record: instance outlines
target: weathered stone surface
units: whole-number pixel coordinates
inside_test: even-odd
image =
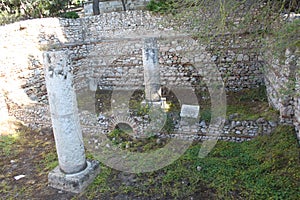
[[[187,105],[183,104],[181,110],[180,116],[182,117],[193,118],[198,118],[200,109],[201,108],[197,105]]]
[[[46,82],[49,100],[52,123],[59,163],[59,166],[62,171],[67,174],[71,174],[79,172],[86,167],[86,162],[82,135],[77,108],[76,95],[73,86],[73,76],[71,67],[68,63],[67,55],[62,51],[57,52],[47,52],[44,54],[44,58]]]
[[[298,138],[300,139],[299,126],[300,121],[299,114],[300,107],[299,106],[299,76],[300,60],[299,56],[296,56],[298,50],[290,51],[292,50],[287,49],[285,53],[285,58],[284,62],[280,61],[274,56],[269,55],[269,59],[266,60],[269,65],[265,73],[265,82],[267,89],[269,103],[276,109],[280,111],[280,122],[286,124],[294,124],[295,126]]]
[[[72,67],[68,61],[68,57],[66,53],[62,51],[56,52],[45,52],[44,56],[45,76],[49,100],[52,123],[55,141],[59,164],[59,166],[49,173],[48,178],[49,185],[55,188],[77,193],[82,192],[93,180],[99,172],[99,163],[95,161],[87,162],[85,157],[85,153],[81,128],[80,124],[75,91],[73,85],[73,80]]]
[[[71,192],[75,193],[79,193],[83,191],[94,179],[100,172],[99,163],[100,162],[94,161],[87,161],[87,165],[86,168],[81,171],[77,173],[71,174],[65,174],[65,173],[61,171],[59,167],[57,167],[48,174],[48,185],[54,188]]]
[[[156,102],[160,101],[161,95],[160,73],[160,68],[158,60],[158,49],[157,42],[156,38],[148,38],[144,40],[143,55],[144,76],[145,91],[145,95],[146,101],[155,102]]]

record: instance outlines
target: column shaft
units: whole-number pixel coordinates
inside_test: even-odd
[[[156,38],[148,38],[144,40],[143,55],[144,76],[145,92],[145,97],[147,101],[155,102],[160,101],[161,93],[160,76],[160,72],[158,58],[158,49],[157,42]]]
[[[66,53],[62,51],[55,52],[48,52],[44,53],[45,75],[51,114],[53,128],[60,170],[67,174],[71,174],[79,172],[86,168],[86,161],[82,133],[78,116],[78,112],[76,94],[73,85],[73,74]]]

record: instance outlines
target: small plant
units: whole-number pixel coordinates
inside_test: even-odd
[[[144,116],[148,114],[149,114],[150,110],[150,105],[148,103],[144,103],[136,101],[135,102],[131,101],[130,104],[130,110],[132,110],[135,115],[140,116]]]
[[[132,136],[129,133],[133,131],[131,127],[129,125],[125,124],[121,123],[123,124],[118,124],[113,131],[112,131],[108,134],[108,138],[112,141],[112,144],[117,145],[120,147],[124,149],[126,148],[126,144],[130,144],[133,140]],[[122,127],[119,126],[122,125]]]
[[[169,134],[173,132],[175,127],[172,116],[168,115],[167,114],[167,118],[163,128],[162,131],[165,132]]]
[[[79,18],[79,17],[78,13],[77,13],[73,11],[69,12],[67,12],[62,15],[62,17],[71,19],[75,19]]]
[[[143,116],[149,114],[150,108],[149,104],[140,104],[137,110],[137,115],[139,116]]]
[[[124,131],[123,131],[119,129],[116,128],[108,134],[108,138],[112,140],[112,143],[116,145],[122,143],[123,139],[122,135],[123,136],[125,134]]]
[[[210,108],[208,108],[200,110],[201,121],[202,120],[204,120],[206,122],[210,122],[211,118],[211,112]]]

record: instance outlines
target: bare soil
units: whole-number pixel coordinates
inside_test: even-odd
[[[4,148],[1,151],[0,166],[1,164],[0,173],[0,199],[55,199],[60,200],[71,199],[75,194],[57,190],[47,186],[47,175],[50,169],[45,169],[47,164],[45,160],[48,154],[56,150],[52,131],[46,129],[39,132],[29,130],[25,127],[20,125],[18,131],[20,135],[16,142],[10,145],[10,149],[6,153]],[[25,175],[25,177],[15,181],[14,177],[20,175]]]
[[[147,199],[174,199],[168,194],[159,194],[156,192],[152,193],[154,185],[150,186],[142,185],[149,181],[150,177],[158,180],[164,175],[163,172],[155,172],[155,174],[138,175],[134,174],[130,174],[111,169],[109,169],[109,174],[105,178],[105,187],[109,187],[109,190],[101,191],[104,185],[94,185],[92,189],[88,188],[83,194],[76,194],[51,188],[47,184],[47,175],[57,164],[55,145],[53,134],[51,129],[45,129],[38,131],[33,131],[18,123],[17,137],[15,141],[11,142],[6,141],[2,135],[0,138],[1,155],[0,162],[0,199],[37,199],[58,200],[77,199],[81,200],[92,199],[138,199],[142,200]],[[214,191],[203,185],[193,194],[184,199],[215,199]],[[128,191],[123,190],[127,187],[136,188],[136,192]],[[19,175],[25,175],[25,177],[18,180],[14,178]],[[102,173],[108,167],[102,166]]]

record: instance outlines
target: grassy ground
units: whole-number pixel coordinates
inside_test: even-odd
[[[279,112],[270,107],[267,98],[266,90],[265,86],[261,86],[257,88],[246,89],[236,92],[227,92],[226,96],[226,100],[227,106],[226,110],[227,118],[234,114],[236,120],[255,120],[259,118],[263,118],[267,120],[274,121],[278,121]],[[206,100],[203,100],[199,102],[201,109],[200,108],[201,119],[204,119],[206,121],[210,121],[211,114],[210,107],[211,107],[209,93],[200,92],[196,95],[201,96],[207,96]]]
[[[47,174],[57,163],[53,138],[50,130],[43,130],[39,132],[34,132],[21,125],[15,135],[0,137],[0,162],[1,166],[0,177],[0,199],[7,199],[134,199],[300,199],[300,151],[293,128],[288,126],[279,126],[271,136],[262,136],[248,142],[240,143],[235,143],[220,141],[209,155],[202,159],[197,156],[201,147],[201,143],[194,143],[182,157],[172,164],[160,170],[151,173],[131,174],[118,171],[102,165],[101,172],[96,178],[94,182],[84,193],[77,195],[60,191],[47,187]],[[13,177],[22,174],[27,176],[17,181]],[[150,139],[146,145],[150,146],[156,140]],[[93,156],[88,152],[89,157]]]

